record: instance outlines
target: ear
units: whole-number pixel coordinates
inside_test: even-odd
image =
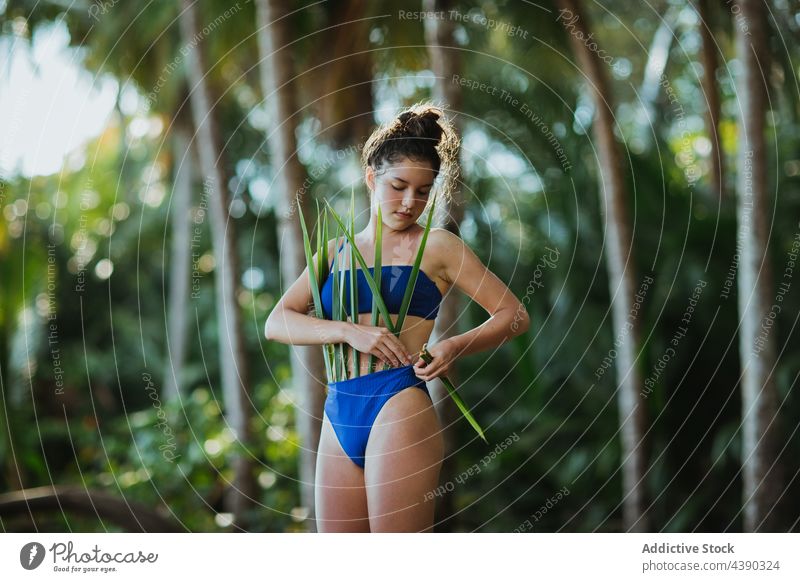
[[[368,188],[370,192],[374,191],[375,187],[375,174],[374,170],[371,166],[367,166],[365,173],[365,181]]]

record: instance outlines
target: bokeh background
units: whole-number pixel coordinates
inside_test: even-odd
[[[797,251],[800,244],[799,4],[790,0],[510,1],[347,2],[0,0],[0,522],[3,531],[314,531],[313,474],[324,382],[320,346],[294,348],[263,339],[263,324],[284,289],[303,269],[296,198],[311,218],[317,201],[329,200],[345,214],[353,187],[362,212],[367,199],[358,150],[373,128],[419,100],[443,105],[463,135],[459,192],[436,223],[459,234],[524,303],[533,321],[528,332],[492,351],[459,359],[454,381],[488,435],[488,448],[436,387],[449,445],[437,501],[436,532],[797,531],[800,514],[800,439]],[[465,296],[452,293],[437,327],[437,337],[461,333],[484,322],[488,314]]]

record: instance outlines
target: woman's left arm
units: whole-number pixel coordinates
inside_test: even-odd
[[[452,361],[459,357],[493,348],[527,331],[530,323],[529,315],[524,306],[503,282],[487,268],[469,247],[456,235],[444,229],[436,229],[436,245],[442,245],[440,256],[445,257],[441,270],[442,276],[483,307],[490,315],[488,320],[468,332],[442,340],[428,349],[434,359],[428,366],[420,357],[415,366],[416,375],[425,380],[446,374]]]

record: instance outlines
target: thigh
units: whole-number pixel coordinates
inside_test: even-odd
[[[364,471],[350,459],[342,449],[328,417],[324,413],[319,446],[317,454],[315,485],[315,501],[317,528],[319,532],[369,532],[369,525],[367,503],[364,485]]]
[[[431,530],[434,516],[434,503],[431,495],[425,495],[436,489],[443,456],[443,443],[440,425],[430,398],[421,388],[411,387],[401,391],[388,400],[378,415],[372,429],[367,446],[364,476],[368,503],[370,527],[372,532],[418,532]]]

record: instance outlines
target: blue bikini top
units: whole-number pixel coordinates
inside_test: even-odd
[[[399,313],[406,288],[414,265],[383,265],[380,284],[381,295],[390,314],[395,315]],[[442,298],[442,294],[434,282],[420,268],[408,309],[407,315],[420,317],[431,320],[436,318]],[[362,270],[358,267],[357,272],[358,313],[372,312],[372,293]],[[332,320],[333,290],[332,266],[322,287],[320,294],[324,317]],[[340,286],[343,278],[344,298],[343,305],[347,314],[351,316],[350,299],[350,269],[345,269],[343,277],[340,269]],[[369,267],[369,271],[374,275],[374,267]],[[337,251],[341,251],[344,241]]]

